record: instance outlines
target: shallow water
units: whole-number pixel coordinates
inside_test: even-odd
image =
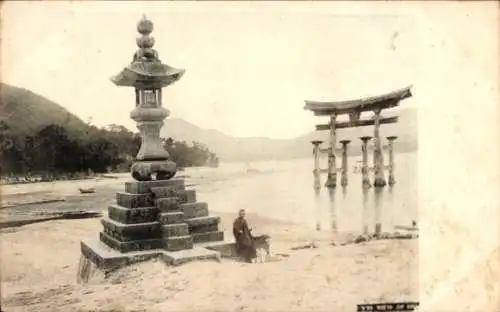
[[[349,185],[344,189],[340,185],[331,193],[323,186],[317,199],[313,187],[313,158],[284,161],[267,161],[247,163],[221,163],[220,168],[188,168],[177,175],[187,177],[186,185],[194,184],[197,192],[197,199],[208,203],[211,212],[230,212],[236,214],[239,209],[245,209],[250,213],[273,219],[302,224],[313,228],[318,226],[323,230],[335,229],[339,231],[360,232],[365,228],[374,233],[376,224],[380,224],[382,231],[392,232],[395,225],[411,226],[412,220],[417,220],[417,154],[395,154],[396,164],[395,175],[397,183],[391,188],[387,186],[376,197],[374,188],[369,189],[365,198],[361,185],[361,174],[352,172],[360,157],[349,157],[348,168]],[[3,195],[8,195],[17,201],[21,198],[52,196],[62,197],[69,196],[94,201],[94,205],[84,207],[77,201],[72,204],[63,202],[57,204],[17,208],[1,209],[2,215],[42,209],[63,210],[107,209],[106,202],[114,202],[114,193],[123,191],[123,182],[132,180],[129,173],[123,174],[112,174],[118,179],[107,179],[75,181],[62,181],[42,183],[10,185],[2,187]],[[79,194],[78,187],[95,187],[97,191],[91,197]],[[326,168],[327,160],[322,158],[322,167]],[[325,183],[326,175],[323,174],[321,183]]]
[[[333,192],[323,187],[317,199],[313,187],[313,158],[287,161],[274,161],[246,163],[222,163],[220,168],[195,168],[184,171],[194,180],[201,180],[216,175],[222,177],[215,180],[215,189],[204,191],[203,186],[198,189],[198,200],[208,202],[211,211],[236,212],[243,207],[248,212],[271,218],[316,227],[318,222],[322,230],[336,229],[341,232],[346,231],[361,232],[367,227],[369,232],[375,232],[375,224],[380,224],[381,231],[393,232],[395,225],[411,226],[412,220],[417,220],[418,211],[417,204],[417,154],[395,154],[396,166],[395,170],[396,184],[392,187],[388,186],[375,195],[375,188],[369,189],[364,197],[361,185],[361,173],[353,173],[353,167],[361,157],[349,157],[348,186],[344,188],[339,185]],[[325,183],[326,175],[323,174],[321,183]],[[326,158],[321,163],[326,168]],[[340,183],[340,174],[337,175]]]

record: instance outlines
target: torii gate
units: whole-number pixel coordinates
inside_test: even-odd
[[[386,94],[365,98],[346,101],[329,102],[311,101],[305,100],[306,104],[304,108],[313,112],[315,116],[329,116],[331,121],[327,124],[319,124],[315,126],[317,131],[330,130],[330,146],[326,151],[328,154],[328,170],[322,170],[316,166],[314,171],[316,181],[321,173],[326,172],[328,175],[325,186],[331,188],[337,187],[337,172],[342,170],[342,178],[341,182],[343,186],[347,186],[347,146],[349,141],[341,141],[343,149],[343,154],[342,169],[337,169],[336,164],[336,130],[341,129],[355,127],[370,126],[374,125],[374,150],[373,154],[374,170],[374,187],[383,187],[387,184],[384,174],[384,162],[380,137],[380,125],[394,123],[398,122],[398,116],[386,117],[381,117],[382,110],[397,107],[401,101],[412,96],[411,90],[412,85]],[[368,174],[367,157],[367,142],[372,138],[368,137],[362,137],[363,144],[362,148],[363,152],[363,186],[370,186]],[[389,184],[395,184],[394,174],[393,151],[392,153],[393,142],[396,138],[395,135],[387,138],[389,141]],[[361,112],[371,111],[375,114],[372,119],[360,119]],[[337,117],[346,113],[349,117],[349,122],[337,122]],[[320,141],[313,141],[314,151],[317,153],[323,151],[319,147]],[[318,185],[319,181],[314,184]],[[316,154],[314,158],[318,158]],[[320,163],[316,160],[316,164]]]

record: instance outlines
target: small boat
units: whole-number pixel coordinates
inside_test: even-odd
[[[83,194],[88,194],[95,193],[95,189],[94,188],[90,188],[82,189],[84,188],[79,188],[80,193]]]
[[[250,163],[248,162],[246,162],[246,172],[249,173],[254,173],[258,172],[258,170],[251,167]]]
[[[419,229],[415,227],[412,227],[400,225],[396,225],[395,228],[396,229],[408,231],[419,231]]]
[[[412,226],[396,225],[395,228],[396,229],[404,230],[409,231],[417,231],[419,230],[417,226],[417,223],[414,219],[412,222]]]

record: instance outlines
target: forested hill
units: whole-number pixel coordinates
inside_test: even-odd
[[[58,104],[44,97],[23,88],[15,87],[0,82],[0,118],[4,121],[11,131],[17,134],[30,135],[35,133],[43,127],[52,124],[61,126],[72,136],[81,136],[92,130],[87,124]]]
[[[316,139],[328,140],[328,131],[317,132],[312,131],[296,138],[284,140],[271,139],[263,137],[253,138],[240,138],[227,135],[217,130],[203,129],[185,120],[168,118],[160,133],[165,138],[173,137],[176,141],[185,142],[184,146],[192,144],[193,141],[203,143],[205,151],[214,152],[222,161],[248,161],[274,159],[274,160],[307,157],[311,157],[311,140]],[[1,92],[0,113],[12,133],[23,135],[32,135],[47,125],[54,124],[62,126],[70,137],[80,140],[102,135],[102,130],[88,125],[59,105],[43,97],[24,89],[1,84]],[[413,108],[405,108],[403,104],[397,114],[400,118],[398,124],[383,125],[381,131],[382,135],[399,135],[395,145],[396,152],[412,152],[418,148],[417,131],[417,110]],[[349,154],[360,154],[360,148],[359,137],[365,135],[373,135],[373,127],[363,127],[344,129],[338,132],[338,139],[347,139],[352,140]],[[132,133],[123,127],[115,125],[119,133],[124,134],[123,139]],[[128,140],[122,140],[120,144],[127,144]],[[323,122],[318,118],[317,123]],[[309,114],[305,110],[303,114]],[[310,129],[314,129],[313,123]]]
[[[87,124],[58,104],[26,89],[0,84],[0,175],[5,176],[12,174],[18,175],[33,174],[47,176],[49,180],[64,176],[81,175],[88,172],[93,172],[128,171],[139,149],[141,140],[139,135],[130,131],[122,126],[113,124],[106,127],[100,128]],[[169,145],[164,147],[170,151],[171,158],[181,166],[202,166],[208,164],[212,164],[217,161],[217,156],[201,143],[195,142],[189,144],[178,140],[174,137],[169,139]]]

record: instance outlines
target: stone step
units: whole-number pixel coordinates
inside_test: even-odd
[[[221,219],[219,216],[201,216],[203,217],[185,218],[184,221],[190,226],[195,226],[209,224],[216,224],[220,223]]]
[[[196,226],[189,227],[189,233],[192,234],[200,234],[209,232],[218,231],[219,229],[219,224],[215,223],[213,224],[204,224]]]
[[[82,255],[92,262],[98,269],[106,273],[134,263],[146,261],[156,258],[160,258],[166,252],[161,247],[148,250],[131,251],[124,253],[110,247],[99,239],[85,239],[80,242],[81,250]]]
[[[124,242],[119,241],[105,233],[100,232],[100,240],[109,247],[118,251],[124,253],[135,251],[147,250],[158,249],[162,248],[162,244],[163,244],[161,239],[153,239],[139,240]]]
[[[195,203],[196,201],[196,191],[194,190],[185,190],[186,194],[185,203]]]
[[[144,194],[151,193],[151,188],[164,187],[171,187],[179,189],[185,189],[185,179],[174,178],[169,180],[151,181],[137,181],[125,182],[125,192],[135,194]]]
[[[116,205],[110,205],[108,208],[108,215],[110,219],[121,223],[128,224],[142,223],[153,222],[157,220],[158,209],[155,207],[133,208],[128,208]]]
[[[155,206],[152,195],[150,194],[134,194],[130,193],[118,192],[116,195],[116,201],[118,205],[127,208],[138,208],[151,207]]]
[[[175,224],[171,224],[163,225],[161,227],[162,237],[167,237],[184,236],[189,235],[189,226],[185,223],[179,223]]]
[[[185,235],[187,236],[167,237],[162,239],[163,243],[163,248],[168,251],[177,251],[182,250],[189,249],[193,248],[193,239],[191,235]]]
[[[104,233],[111,236],[120,241],[130,241],[146,239],[155,238],[155,237],[159,238],[160,234],[160,223],[156,221],[154,222],[143,223],[133,224],[123,224],[107,218],[102,218],[101,222],[104,228]]]
[[[183,212],[179,211],[175,211],[173,212],[163,212],[158,215],[158,221],[162,224],[171,224],[182,223],[184,219],[184,215]]]
[[[165,198],[159,198],[155,200],[156,208],[157,206],[158,210],[162,212],[177,211],[180,209],[180,201],[178,197],[167,197]]]
[[[195,233],[191,234],[193,241],[193,243],[203,243],[210,242],[223,241],[224,239],[224,232],[222,231],[211,231],[213,232],[199,233]]]
[[[203,202],[198,202],[200,203],[185,203],[180,205],[180,209],[184,214],[184,218],[187,219],[202,217],[208,216],[208,204]]]
[[[194,190],[183,190],[164,188],[159,187],[161,188],[153,188],[151,189],[154,199],[158,200],[159,199],[161,198],[176,197],[178,198],[180,203],[191,203],[196,202],[196,191]]]
[[[212,260],[219,261],[220,257],[220,253],[214,250],[210,250],[202,247],[194,247],[191,249],[183,250],[171,252],[166,250],[161,256],[163,261],[169,265],[175,265],[173,266],[184,264],[193,261],[197,261]]]
[[[154,196],[155,199],[169,197],[178,197],[185,192],[185,189],[176,188],[172,187],[154,187],[150,189]]]
[[[219,252],[221,257],[226,258],[237,258],[239,257],[237,251],[236,244],[233,240],[229,240],[227,241],[219,241],[213,242],[197,243],[196,246],[198,248],[203,248]]]
[[[217,250],[213,250],[199,246],[194,247],[191,249],[176,251],[167,251],[161,248],[155,249],[134,251],[130,251],[123,253],[109,246],[98,239],[82,240],[80,246],[82,255],[93,263],[100,270],[104,272],[110,272],[135,263],[142,262],[157,258],[162,260],[169,265],[179,265],[194,261],[205,261],[210,260],[215,261],[219,261],[221,257],[221,253]],[[210,245],[218,243],[206,243]]]
[[[216,216],[207,216],[203,217],[200,217],[188,219],[185,219],[184,222],[188,224],[190,233],[192,234],[197,233],[201,233],[217,231],[219,230],[220,217]]]

